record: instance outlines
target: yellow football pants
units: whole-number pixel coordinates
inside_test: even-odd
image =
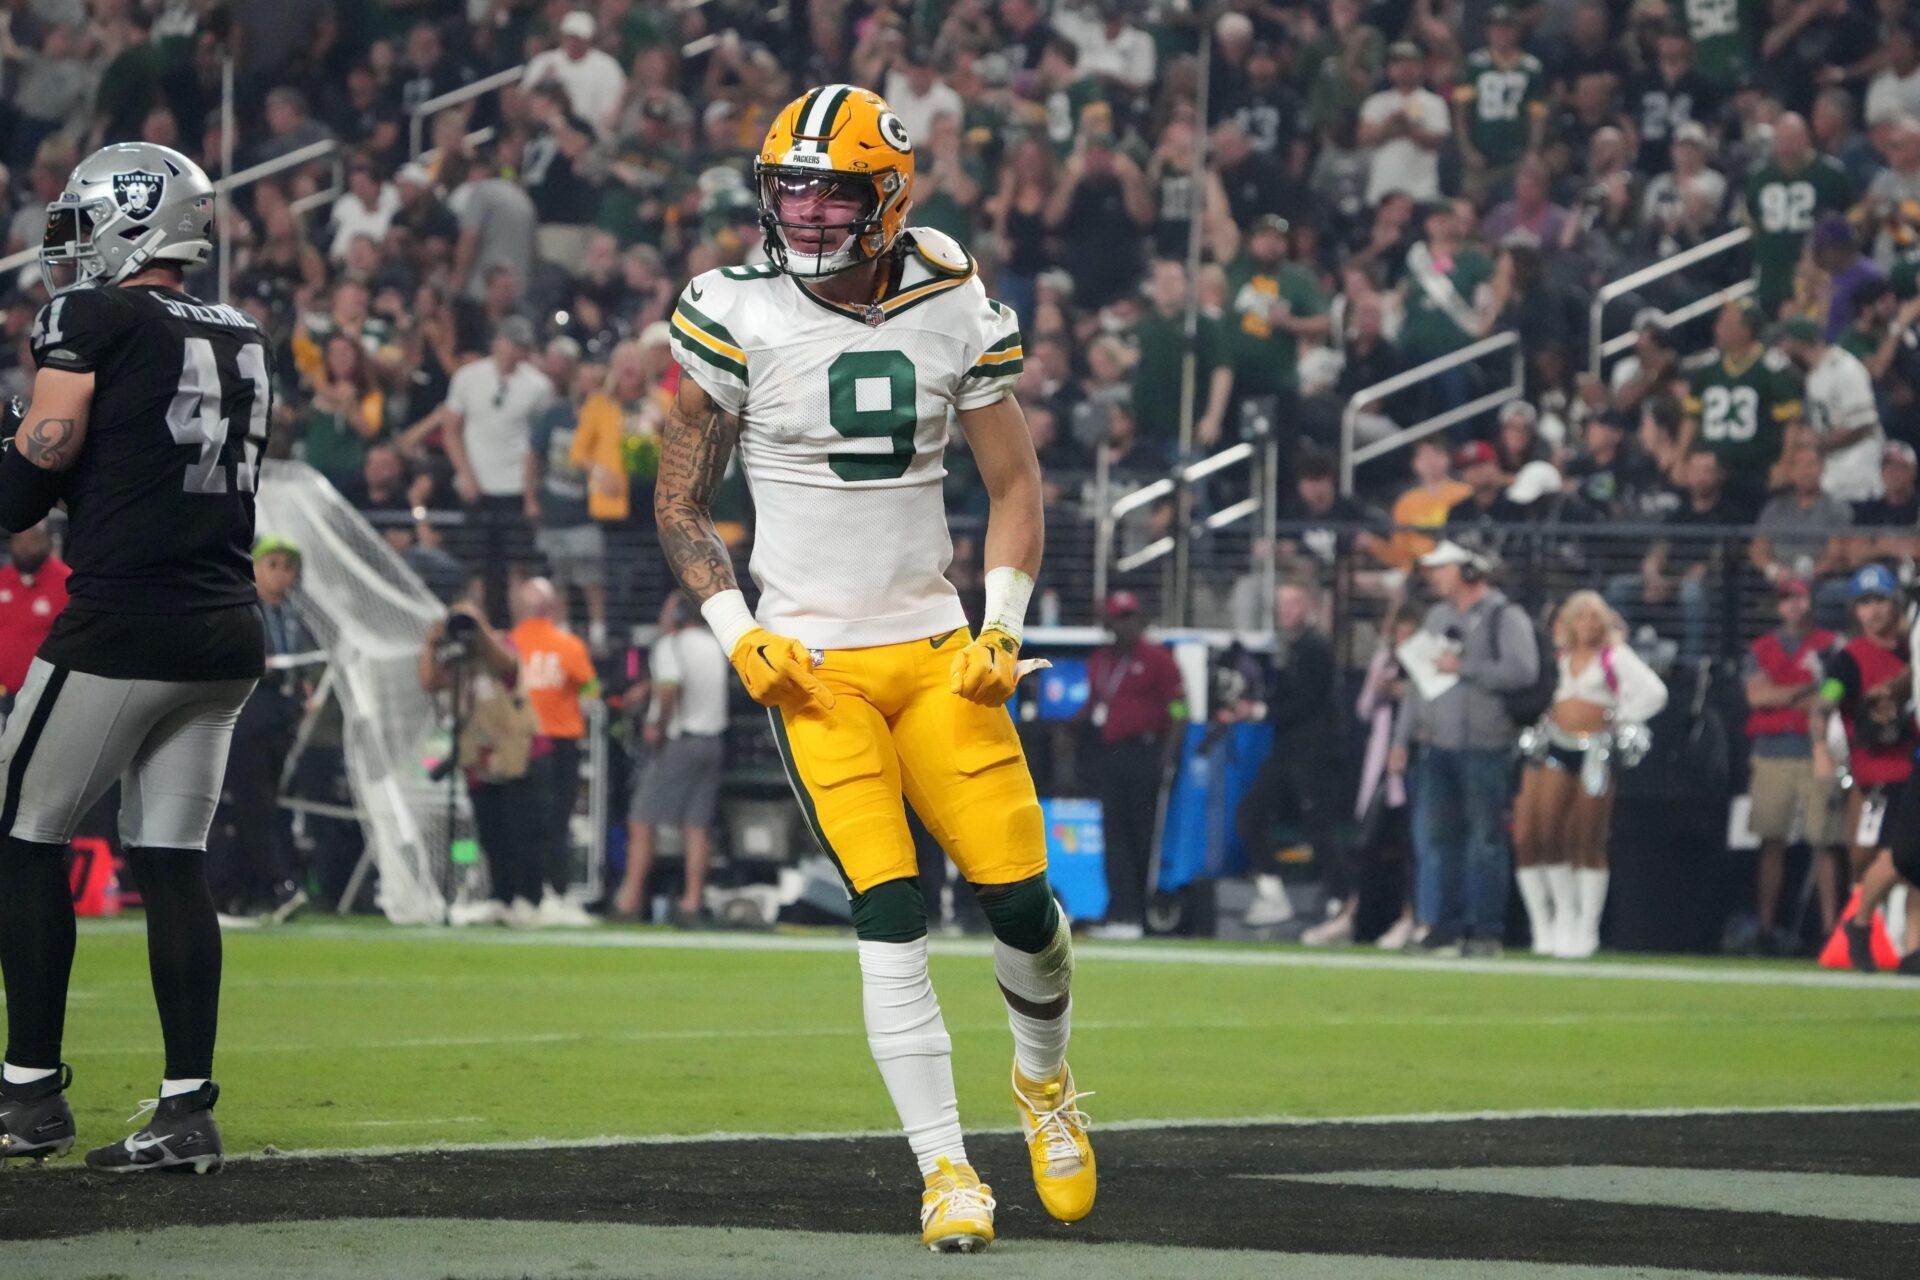
[[[1043,825],[1033,782],[1009,712],[969,702],[949,690],[951,660],[971,640],[966,627],[941,636],[872,648],[829,650],[814,672],[837,697],[832,711],[774,709],[769,713],[784,765],[815,836],[857,894],[885,882],[917,876],[917,861],[902,802],[903,795],[970,883],[990,885],[1026,880],[1047,870]]]

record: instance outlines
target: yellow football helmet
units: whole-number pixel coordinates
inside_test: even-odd
[[[914,171],[912,143],[902,122],[879,95],[850,84],[818,86],[786,105],[767,132],[755,168],[767,254],[777,267],[796,276],[822,278],[886,254],[904,227],[911,200]]]

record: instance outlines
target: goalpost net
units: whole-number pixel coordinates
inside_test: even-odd
[[[428,757],[445,749],[445,737],[433,698],[419,686],[418,662],[429,628],[445,611],[413,571],[368,522],[311,465],[285,460],[264,463],[258,500],[259,531],[289,537],[302,551],[302,577],[295,604],[327,656],[327,680],[341,712],[345,767],[369,852],[379,873],[376,904],[395,923],[442,923],[459,877],[448,856],[447,787],[428,778]]]

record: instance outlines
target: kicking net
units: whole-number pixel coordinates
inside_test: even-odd
[[[373,527],[311,465],[290,461],[268,461],[263,465],[258,507],[259,531],[288,537],[301,549],[302,578],[294,603],[328,657],[322,679],[340,709],[342,745],[349,786],[378,876],[376,904],[395,923],[443,922],[458,876],[448,857],[446,787],[428,778],[427,760],[446,747],[434,701],[418,684],[418,663],[429,627],[444,614],[443,607]]]

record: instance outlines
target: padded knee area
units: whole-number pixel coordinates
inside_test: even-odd
[[[1052,945],[1063,921],[1045,873],[1006,884],[973,885],[977,899],[996,939],[1013,949],[1031,954],[1041,953]]]
[[[1003,932],[999,922],[995,921],[994,967],[998,984],[1011,996],[1038,1006],[1050,1005],[1069,995],[1074,965],[1070,927],[1051,896],[1044,875],[1014,886],[998,886],[1007,889],[1036,885],[1045,902],[1044,910],[1030,902],[1025,914]],[[1037,931],[1034,920],[1047,921],[1047,933],[1038,946],[1019,945],[1032,942]],[[1023,887],[1021,893],[1030,895],[1033,890]],[[984,907],[987,893],[981,895]]]
[[[852,896],[852,917],[857,937],[860,941],[902,943],[922,938],[927,934],[925,903],[917,879],[904,878],[884,882]]]

